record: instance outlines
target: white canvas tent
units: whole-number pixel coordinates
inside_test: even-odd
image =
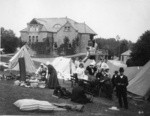
[[[34,73],[36,70],[36,69],[33,62],[27,49],[25,45],[9,60],[9,69],[14,70],[20,71],[19,70],[19,64],[18,60],[19,58],[24,57],[25,63],[26,71],[30,73]]]
[[[72,77],[69,76],[75,71],[75,67],[73,63],[72,62],[71,58],[58,57],[54,59],[52,63],[52,64],[57,71],[58,73],[58,78],[66,80],[68,80]]]
[[[119,71],[119,68],[122,67],[125,69],[127,68],[127,66],[121,62],[116,60],[108,60],[107,63],[109,67],[110,71],[109,71],[111,75],[111,78],[114,73],[114,71]]]
[[[135,78],[135,77],[137,74],[142,68],[143,67],[135,66],[133,67],[127,67],[125,70],[124,74],[128,77],[128,81],[130,81]]]
[[[150,61],[145,65],[143,67],[135,77],[135,78],[132,79],[129,83],[128,88],[127,86],[128,91],[137,95],[147,98],[150,94]]]

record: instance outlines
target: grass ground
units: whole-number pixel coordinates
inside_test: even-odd
[[[1,80],[0,83],[0,94],[0,115],[44,115],[69,116],[92,116],[90,115],[97,116],[128,116],[136,116],[140,115],[138,113],[139,110],[145,111],[143,115],[150,115],[150,110],[149,112],[150,104],[146,102],[139,102],[139,103],[132,100],[129,100],[129,108],[128,110],[122,109],[119,110],[121,111],[114,111],[107,109],[113,106],[118,106],[117,100],[115,97],[113,101],[103,98],[94,98],[94,99],[93,103],[86,104],[85,107],[84,112],[80,113],[80,112],[71,111],[67,111],[49,112],[40,112],[36,111],[30,112],[23,112],[13,105],[14,102],[19,99],[32,98],[39,100],[45,100],[51,102],[59,103],[63,103],[76,104],[72,102],[71,103],[70,99],[66,100],[67,99],[59,99],[52,97],[53,90],[47,89],[31,88],[27,88],[18,86],[14,86],[12,81]],[[64,84],[62,80],[59,80],[61,85],[61,86],[65,87],[70,90],[71,90],[70,82],[64,82]]]
[[[0,80],[0,115],[46,115],[65,116],[137,116],[141,115],[146,116],[150,116],[150,103],[146,101],[139,102],[128,99],[129,101],[129,108],[128,110],[120,109],[120,111],[115,111],[107,109],[113,106],[118,106],[117,100],[114,96],[114,98],[112,101],[101,97],[94,98],[94,99],[93,103],[86,104],[83,112],[82,113],[73,111],[69,111],[49,112],[40,112],[36,111],[30,112],[23,112],[13,105],[14,102],[19,99],[32,98],[39,100],[45,100],[51,102],[59,103],[63,103],[76,104],[69,100],[63,99],[59,99],[52,97],[53,90],[47,89],[31,88],[27,88],[13,85],[13,81]],[[63,81],[59,79],[61,86],[65,87],[69,90],[71,90],[71,83],[67,81],[63,83]],[[34,62],[37,68],[40,65],[39,61],[35,60]],[[3,62],[8,62],[8,59],[3,58]],[[138,114],[139,111],[144,111],[144,114]],[[0,74],[2,73],[4,72],[0,72]]]

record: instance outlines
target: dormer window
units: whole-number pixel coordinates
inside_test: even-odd
[[[61,28],[61,25],[60,24],[56,24],[52,27],[56,29],[57,29],[57,30]]]
[[[70,26],[65,26],[64,29],[65,33],[66,32],[70,31]]]
[[[38,26],[36,25],[31,25],[30,28],[30,32],[38,32],[39,30]]]

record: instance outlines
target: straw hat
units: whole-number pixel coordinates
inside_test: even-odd
[[[93,66],[97,63],[93,60],[90,64],[90,65],[94,65]]]

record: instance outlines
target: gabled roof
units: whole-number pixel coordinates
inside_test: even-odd
[[[126,56],[130,56],[130,55],[132,51],[131,50],[127,50],[127,51],[121,54],[121,55]]]
[[[27,32],[28,30],[29,29],[25,28],[20,31],[21,32]]]
[[[55,28],[55,24],[56,26],[57,24],[61,26],[60,27],[64,26],[67,22],[68,21],[72,26],[72,27],[80,33],[87,33],[96,35],[96,34],[89,26],[84,23],[79,23],[69,18],[65,18],[67,17],[63,18],[36,18],[32,19],[34,20],[38,23],[42,25],[43,25],[43,27],[41,31],[43,31],[56,32],[60,29],[59,28]],[[27,28],[24,29],[20,31],[27,31]]]

